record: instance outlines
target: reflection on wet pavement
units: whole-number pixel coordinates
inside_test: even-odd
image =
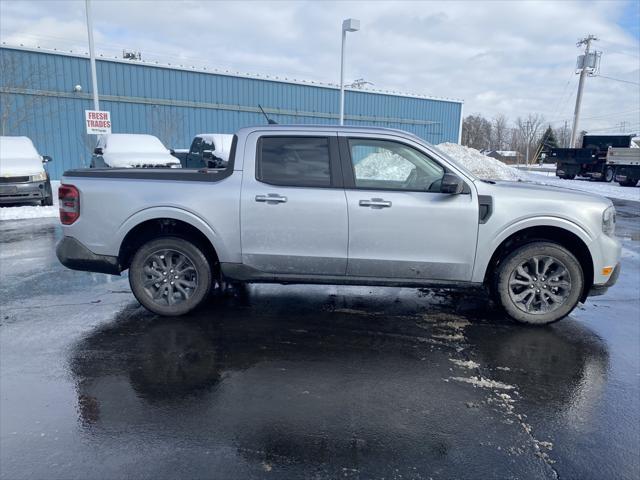
[[[380,315],[378,302],[389,302],[388,292],[380,288],[367,308],[359,295],[327,294],[318,288],[292,287],[284,290],[265,286],[252,288],[242,297],[219,299],[189,319],[158,319],[138,310],[83,339],[73,349],[70,361],[77,388],[80,423],[92,436],[112,434],[124,427],[203,442],[211,435],[250,462],[293,474],[315,471],[328,476],[341,473],[336,465],[365,476],[399,471],[409,475],[408,464],[421,471],[434,469],[446,476],[460,473],[459,459],[482,475],[495,476],[510,460],[518,466],[512,471],[554,477],[552,443],[535,437],[518,411],[520,402],[553,407],[553,415],[563,415],[586,382],[604,384],[607,367],[607,350],[600,340],[578,324],[565,331],[534,328],[518,329],[481,311],[464,318],[441,312],[418,314],[408,301],[387,303],[392,315]],[[456,382],[454,378],[481,379],[509,386],[509,390],[483,388]],[[287,305],[296,305],[294,313],[282,314]]]

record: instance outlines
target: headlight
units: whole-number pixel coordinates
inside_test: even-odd
[[[45,172],[41,172],[37,174],[30,177],[32,182],[45,181],[47,177]]]
[[[171,164],[170,167],[171,168],[182,168],[182,165],[179,163],[175,164]]]
[[[615,231],[616,211],[614,206],[610,206],[603,212],[602,223],[602,230],[606,235],[613,236]]]

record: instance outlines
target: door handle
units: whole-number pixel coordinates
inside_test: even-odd
[[[386,201],[380,198],[374,198],[370,200],[359,200],[359,206],[364,207],[368,207],[380,209],[381,208],[388,208],[392,206],[392,201]]]
[[[265,202],[269,204],[272,204],[283,203],[287,202],[287,197],[285,196],[281,196],[277,194],[269,194],[267,195],[256,195],[255,200],[257,202]]]

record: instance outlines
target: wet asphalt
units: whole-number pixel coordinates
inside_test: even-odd
[[[483,290],[466,291],[344,287],[256,285],[212,298],[206,307],[185,318],[161,318],[143,310],[131,295],[127,278],[71,271],[58,264],[53,249],[61,234],[55,218],[0,222],[0,479],[235,478],[515,478],[640,479],[640,203],[618,201],[618,233],[624,243],[623,268],[619,283],[604,296],[591,299],[567,318],[549,327],[526,327],[512,323],[490,308]]]

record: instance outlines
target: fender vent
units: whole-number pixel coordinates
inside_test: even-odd
[[[479,206],[479,223],[484,224],[488,221],[492,214],[493,210],[493,201],[491,196],[480,195],[478,196]]]

